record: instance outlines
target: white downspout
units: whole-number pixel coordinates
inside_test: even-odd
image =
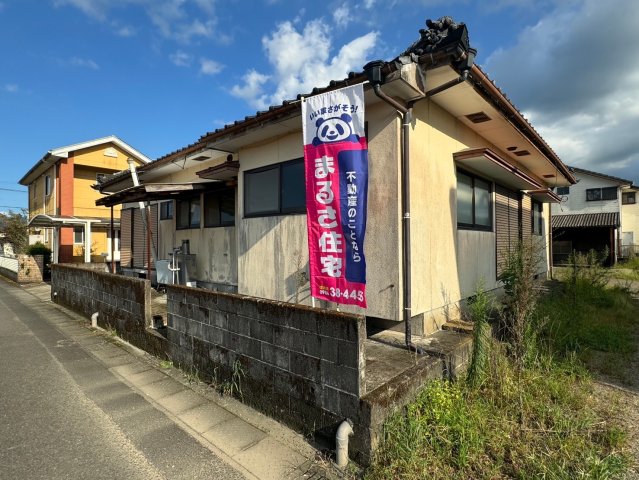
[[[336,463],[339,468],[342,469],[346,467],[348,463],[348,439],[354,433],[353,428],[353,422],[349,419],[347,419],[341,423],[337,430],[336,437]]]
[[[85,225],[85,242],[84,257],[85,263],[90,263],[91,261],[91,253],[90,249],[91,241],[91,222],[86,220]]]

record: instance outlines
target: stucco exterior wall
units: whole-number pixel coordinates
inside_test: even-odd
[[[432,322],[439,325],[449,316],[457,316],[456,303],[473,294],[481,282],[484,288],[490,290],[502,287],[497,278],[496,242],[494,220],[495,197],[493,183],[492,206],[493,231],[464,230],[457,227],[457,188],[456,165],[453,159],[453,153],[469,148],[489,148],[504,158],[509,158],[506,154],[431,101],[422,101],[415,104],[413,127],[411,133],[411,215],[412,299],[411,312],[413,317],[424,314],[424,330],[428,331]],[[544,236],[539,240],[542,250],[547,250],[549,207],[544,205]],[[474,172],[490,181],[495,181],[481,172]],[[547,265],[547,252],[543,251],[544,264]],[[518,168],[526,172],[524,165],[518,164]],[[530,220],[526,218],[529,228]]]
[[[97,173],[102,173],[101,169],[80,166],[76,164],[74,171],[74,179],[73,183],[74,193],[74,215],[82,217],[101,218],[110,218],[110,207],[96,206],[95,201],[104,196],[90,187],[97,182],[96,177]],[[119,219],[121,207],[119,204],[114,207],[114,217]]]
[[[238,293],[310,305],[308,274],[308,255],[306,214],[243,218],[243,177],[244,171],[302,157],[303,150],[300,118],[300,132],[240,151],[240,167],[238,187],[237,231],[238,241]],[[395,112],[378,105],[367,109],[369,152],[369,174],[368,221],[365,248],[367,267],[367,315],[388,319],[399,319],[401,315],[400,301],[399,204],[398,180],[399,176],[399,123]],[[340,306],[343,312],[362,313],[358,307]]]
[[[412,272],[413,292],[412,316],[423,313],[444,314],[454,313],[442,308],[472,294],[481,278],[486,289],[496,288],[496,248],[494,232],[457,230],[456,197],[457,187],[456,166],[453,160],[453,154],[466,148],[488,147],[497,149],[430,100],[417,103],[414,110],[415,121],[411,136],[411,234],[413,268]]]

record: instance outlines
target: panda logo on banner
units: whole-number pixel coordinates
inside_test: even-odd
[[[354,134],[353,134],[351,122],[352,122],[352,117],[347,114],[343,114],[339,117],[332,117],[327,119],[319,118],[316,122],[316,135],[312,142],[315,147],[323,143],[329,143],[343,141],[349,141],[355,143],[359,143],[359,136]]]
[[[308,235],[311,291],[313,297],[339,303],[366,307],[366,265],[364,253],[368,179],[367,141],[364,130],[364,111],[363,88],[361,84],[304,99],[302,106],[304,144]]]

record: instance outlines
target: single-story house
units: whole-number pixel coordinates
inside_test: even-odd
[[[466,26],[445,17],[420,32],[420,39],[390,62],[372,62],[361,71],[201,136],[196,142],[138,168],[139,186],[126,170],[101,182],[99,191],[109,195],[96,202],[101,205],[123,204],[121,250],[122,266],[140,274],[148,263],[143,257],[170,260],[170,255],[187,240],[193,264],[189,276],[198,286],[276,300],[336,309],[337,304],[316,302],[310,297],[301,107],[305,97],[363,83],[364,87],[369,166],[367,234],[364,247],[367,261],[368,308],[341,306],[341,311],[363,313],[370,325],[389,327],[410,324],[413,335],[423,335],[437,329],[480,284],[490,290],[502,287],[498,279],[504,255],[521,239],[534,239],[543,253],[542,277],[549,270],[550,204],[559,200],[551,188],[574,185],[574,175],[507,97],[474,61],[476,51],[470,47]],[[146,240],[143,228],[135,235],[139,201],[151,203],[158,226]]]

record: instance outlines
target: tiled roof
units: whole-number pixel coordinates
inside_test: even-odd
[[[238,134],[253,128],[258,128],[266,123],[291,115],[299,114],[301,98],[326,92],[366,81],[366,74],[362,72],[349,72],[347,79],[329,81],[329,85],[321,88],[315,88],[307,94],[299,94],[295,99],[285,100],[280,104],[269,107],[268,110],[260,111],[217,129],[204,134],[196,142],[158,158],[152,162],[137,168],[140,173],[151,170],[197,150],[204,148],[211,142],[228,135]],[[540,149],[571,183],[575,182],[573,175],[557,155],[504,93],[482,70],[477,64],[473,64],[468,79],[483,96],[516,125],[519,130],[534,144]],[[421,40],[413,44],[404,54],[412,50],[418,57],[418,62],[427,69],[443,65],[450,54],[446,48],[438,53],[435,47],[442,37],[437,34],[437,29],[445,29],[452,24],[453,30],[464,24],[456,24],[447,16],[435,22],[427,21],[428,29],[420,29]],[[387,74],[398,67],[395,60],[384,64],[384,72]],[[434,43],[430,50],[422,52],[424,44]],[[112,184],[114,179],[108,179],[105,184]]]
[[[554,215],[552,218],[552,228],[576,228],[599,227],[619,227],[619,215],[618,211],[613,213],[600,213],[582,214]]]
[[[573,166],[569,166],[569,168],[572,172],[579,173],[583,173],[601,177],[610,180],[623,184],[627,184],[631,186],[633,185],[633,181],[597,172]]]

